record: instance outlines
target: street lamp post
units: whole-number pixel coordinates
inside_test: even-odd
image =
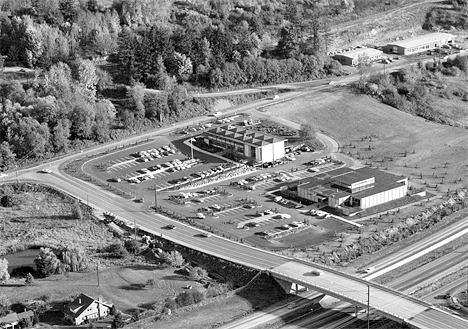
[[[194,140],[192,136],[191,136],[190,140],[191,152],[191,158],[193,161],[194,156],[193,158],[193,140]]]
[[[157,188],[155,183],[154,185],[154,208],[156,212],[157,210]]]

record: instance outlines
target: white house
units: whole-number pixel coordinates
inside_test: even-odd
[[[81,293],[68,307],[65,311],[65,317],[67,320],[75,325],[80,325],[89,321],[107,317],[110,313],[113,304],[103,303],[101,297],[97,300],[85,294]]]

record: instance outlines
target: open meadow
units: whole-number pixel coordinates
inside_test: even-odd
[[[338,141],[342,152],[366,164],[410,177],[410,182],[422,186],[426,183],[428,190],[445,192],[466,186],[466,172],[468,144],[468,133],[466,129],[431,122],[419,117],[400,111],[366,95],[356,95],[341,87],[331,87],[327,90],[314,92],[286,103],[276,104],[267,108],[266,112],[255,114],[260,117],[283,118],[299,123],[309,123],[316,129]]]

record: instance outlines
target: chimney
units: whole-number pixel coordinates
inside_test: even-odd
[[[81,304],[81,298],[78,299],[79,304]]]
[[[98,298],[98,302],[101,303],[102,303],[102,296],[99,296]]]

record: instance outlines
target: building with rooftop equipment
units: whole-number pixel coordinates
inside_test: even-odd
[[[298,195],[303,198],[311,201],[324,203],[333,208],[337,209],[345,215],[349,215],[371,207],[379,205],[406,196],[408,191],[408,178],[395,175],[371,168],[367,167],[354,170],[349,168],[341,168],[317,175],[298,185]]]
[[[206,131],[204,135],[204,140],[207,144],[223,148],[233,148],[240,153],[247,157],[254,158],[256,161],[261,163],[270,162],[281,159],[285,156],[285,145],[286,139],[276,137],[256,131],[248,129],[245,127],[230,125],[226,125]]]
[[[455,36],[449,33],[445,33],[437,32],[438,33],[433,33],[397,41],[390,43],[383,47],[384,52],[389,53],[403,55],[409,55],[422,52],[433,49],[438,48],[446,44],[453,44],[455,41]]]
[[[372,48],[357,48],[357,49],[337,54],[332,57],[343,65],[352,66],[358,65],[360,58],[366,58],[366,60],[371,62],[376,61],[382,58],[383,52],[379,50]]]

